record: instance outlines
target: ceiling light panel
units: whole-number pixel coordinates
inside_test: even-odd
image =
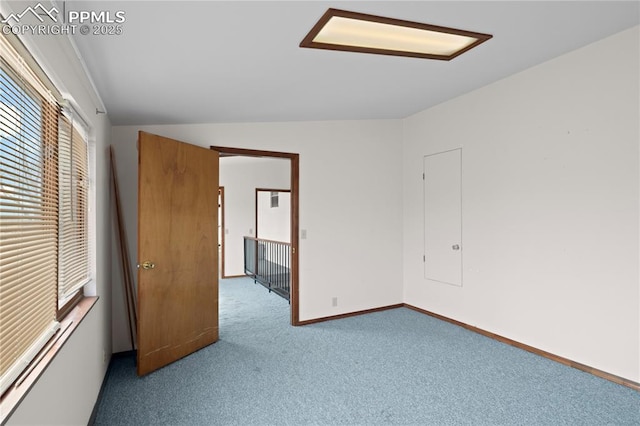
[[[449,60],[491,38],[491,35],[420,23],[400,20],[333,9],[329,9],[318,22],[301,43],[300,47],[348,51],[445,60]]]

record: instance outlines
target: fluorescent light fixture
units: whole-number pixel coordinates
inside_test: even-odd
[[[301,47],[348,51],[443,60],[450,60],[491,38],[491,35],[432,25],[340,10],[329,8],[300,44]]]

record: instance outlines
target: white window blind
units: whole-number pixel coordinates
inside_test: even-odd
[[[60,107],[62,97],[30,56],[22,57],[26,51],[16,38],[10,41],[0,33],[0,393],[4,393],[24,370],[60,327],[56,319],[70,310],[83,294],[79,291],[89,280],[90,273],[89,250],[89,168],[86,130],[71,107],[65,114]]]
[[[80,123],[74,123],[74,115],[71,110],[68,114],[61,115],[59,126],[59,146],[58,150],[59,172],[59,259],[58,309],[62,307],[89,280],[89,267],[88,206],[88,154],[86,137]]]
[[[22,66],[19,58],[4,39],[0,37],[0,185],[0,392],[4,392],[46,343],[59,326],[56,320],[56,309],[58,226],[58,175],[56,155],[57,147],[58,106],[35,76]]]

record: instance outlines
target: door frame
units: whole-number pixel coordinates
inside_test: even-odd
[[[255,157],[281,158],[290,160],[290,175],[291,209],[290,213],[291,219],[291,261],[290,306],[290,321],[291,325],[296,326],[300,325],[299,314],[299,154],[282,152],[228,147],[216,146],[210,146],[210,149],[217,151],[221,158],[226,157],[238,156]]]

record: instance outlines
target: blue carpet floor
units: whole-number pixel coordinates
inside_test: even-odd
[[[289,305],[286,301],[247,279],[220,281],[220,341],[144,378],[136,377],[134,356],[113,358],[95,420],[96,425],[360,425],[391,424],[414,425],[640,425],[640,393],[405,308],[391,310],[300,327],[289,327]]]

